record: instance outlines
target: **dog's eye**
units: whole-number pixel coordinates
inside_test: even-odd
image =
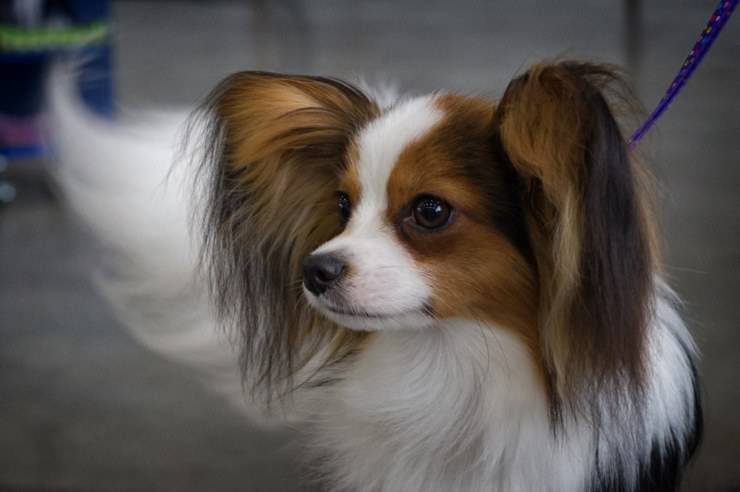
[[[430,195],[425,195],[418,198],[414,204],[412,210],[412,216],[415,223],[422,228],[430,230],[438,229],[448,224],[451,216],[452,209],[448,203],[441,199]]]
[[[343,225],[348,222],[351,214],[351,203],[349,198],[347,194],[343,192],[337,192],[337,204],[339,211],[340,216],[340,220]]]

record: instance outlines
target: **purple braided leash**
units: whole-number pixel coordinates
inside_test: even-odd
[[[676,76],[662,99],[646,120],[634,133],[629,141],[629,149],[633,150],[639,142],[667,108],[701,62],[734,10],[739,0],[721,0],[711,16],[700,36],[686,58],[679,72]]]

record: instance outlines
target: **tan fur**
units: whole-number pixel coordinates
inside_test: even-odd
[[[428,275],[433,289],[432,310],[437,318],[466,318],[491,323],[516,332],[532,350],[536,360],[539,353],[536,319],[537,295],[534,271],[522,255],[491,222],[488,212],[488,204],[479,186],[467,174],[466,165],[495,166],[490,153],[491,124],[495,105],[484,99],[451,95],[437,97],[436,104],[446,113],[442,120],[423,137],[404,150],[395,166],[388,183],[389,206],[387,220],[400,231],[400,235],[420,266]],[[431,194],[443,199],[453,207],[455,216],[451,225],[442,231],[430,233],[403,226],[398,215],[405,211],[414,198],[423,194]],[[462,145],[469,147],[459,154]]]

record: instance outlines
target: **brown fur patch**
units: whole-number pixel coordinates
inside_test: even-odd
[[[429,276],[433,292],[431,306],[435,316],[441,319],[458,317],[492,323],[512,330],[522,338],[531,349],[537,362],[539,351],[536,317],[537,297],[535,274],[525,255],[504,231],[497,227],[497,216],[510,198],[503,182],[505,173],[493,159],[492,130],[494,104],[487,100],[451,95],[437,97],[436,103],[445,114],[442,120],[424,136],[411,144],[403,151],[390,176],[387,190],[389,199],[388,220],[398,228],[399,235],[419,264]],[[454,218],[449,226],[439,231],[428,232],[404,225],[403,219],[408,216],[414,197],[429,193],[447,201],[454,209]]]

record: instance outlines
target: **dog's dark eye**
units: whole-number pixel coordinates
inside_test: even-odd
[[[343,192],[337,192],[337,204],[339,211],[340,216],[340,220],[343,225],[348,222],[351,214],[351,203],[349,198],[347,194]]]
[[[430,195],[426,195],[417,199],[412,208],[412,216],[415,223],[422,228],[430,230],[438,229],[448,224],[451,215],[452,209],[448,203],[441,199]]]

